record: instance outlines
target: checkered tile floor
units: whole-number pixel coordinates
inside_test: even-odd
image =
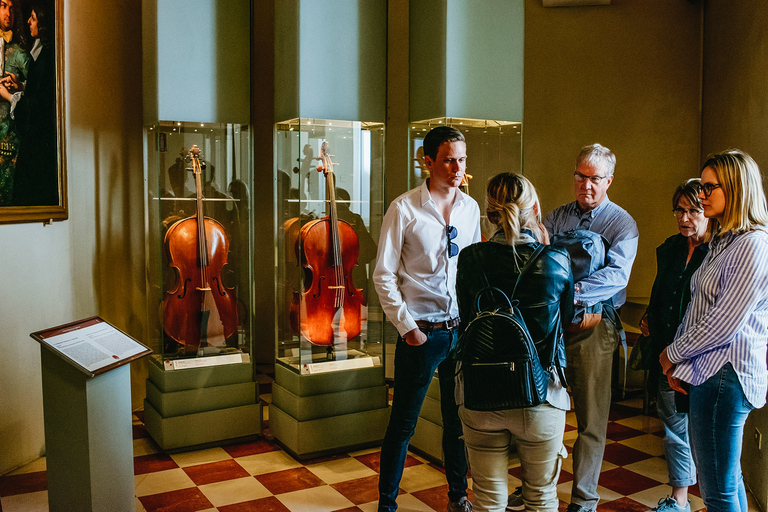
[[[287,512],[376,511],[379,449],[372,449],[298,463],[270,439],[268,429],[264,431],[265,436],[253,442],[170,455],[161,454],[141,423],[139,413],[134,424],[136,507],[137,512],[171,511],[176,512],[211,511],[230,512]],[[641,401],[637,399],[613,404],[599,490],[602,499],[597,511],[646,511],[669,492],[662,445],[662,428],[659,420],[641,415]],[[447,486],[441,469],[413,453],[407,461],[398,502],[401,511],[445,511]],[[45,459],[39,460],[0,478],[0,512],[48,511]],[[568,500],[572,481],[572,460],[565,460],[558,489],[561,500]],[[571,411],[568,416],[564,442],[569,449],[576,439],[575,418]],[[519,462],[513,461],[509,470],[510,489],[520,484]],[[697,488],[692,488],[690,496],[693,511],[705,510]],[[750,511],[758,511],[750,495]],[[561,501],[561,510],[565,510],[567,501]]]

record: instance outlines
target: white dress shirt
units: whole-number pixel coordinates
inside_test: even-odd
[[[422,185],[400,196],[391,203],[383,220],[376,267],[373,276],[375,286],[384,312],[402,336],[417,327],[416,320],[440,322],[457,317],[459,313],[455,287],[458,256],[449,257],[447,227],[443,216],[439,213],[425,181]],[[457,190],[448,225],[455,226],[458,236],[450,241],[461,249],[481,240],[479,207],[474,199]]]

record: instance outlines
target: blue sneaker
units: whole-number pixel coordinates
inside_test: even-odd
[[[646,512],[691,512],[690,505],[688,501],[684,507],[680,507],[675,499],[671,497],[667,497],[659,500],[657,507],[656,507]]]

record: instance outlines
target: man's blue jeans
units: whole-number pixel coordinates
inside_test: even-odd
[[[414,432],[423,401],[436,368],[440,383],[443,436],[442,443],[449,500],[455,502],[467,495],[467,464],[460,420],[454,394],[455,363],[450,355],[457,341],[457,330],[433,330],[427,334],[427,340],[422,346],[409,346],[402,338],[398,338],[395,356],[395,375],[393,401],[390,419],[381,450],[379,485],[379,512],[394,512],[397,507],[396,500],[407,454],[409,442]]]
[[[699,484],[708,512],[748,512],[748,506],[740,462],[744,425],[752,407],[745,397],[737,375],[731,364],[727,363],[715,375],[699,386],[691,386],[690,397],[689,429],[693,453],[699,473]]]

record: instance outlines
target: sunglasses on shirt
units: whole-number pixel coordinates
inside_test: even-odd
[[[447,224],[446,229],[446,234],[448,242],[448,252],[449,258],[457,256],[459,252],[459,248],[457,244],[456,244],[451,241],[458,236],[458,231],[456,227]]]

